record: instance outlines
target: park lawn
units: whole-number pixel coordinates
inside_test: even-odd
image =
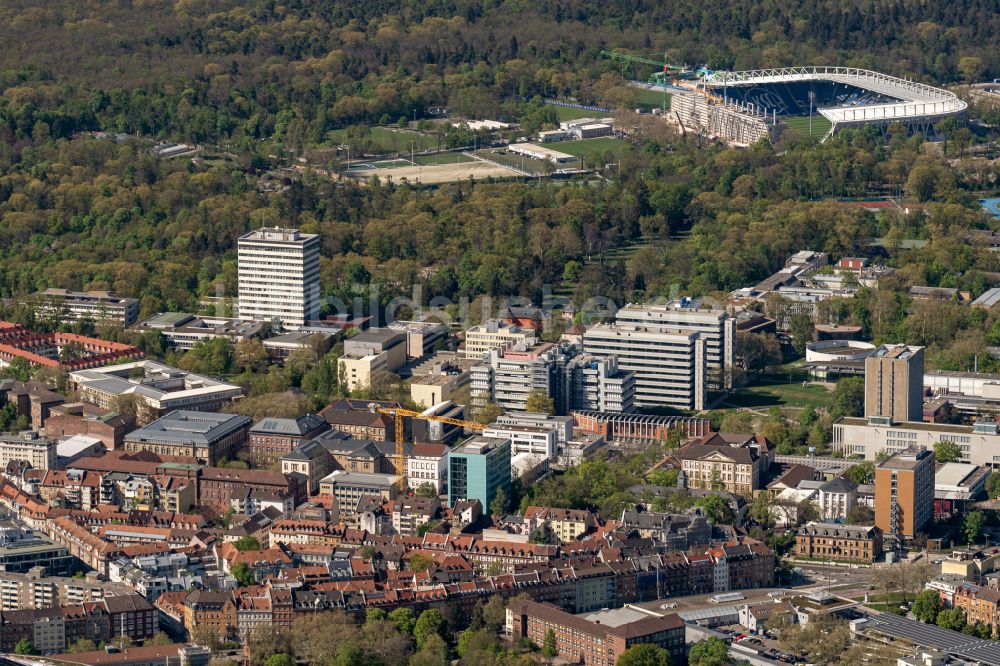
[[[640,88],[635,90],[635,106],[646,108],[664,108],[664,92],[661,90],[655,90]],[[667,93],[665,107],[669,108],[671,94]]]
[[[417,155],[414,159],[415,164],[423,166],[449,164],[464,163],[476,161],[474,158],[459,152],[447,152],[428,155]]]
[[[554,105],[556,110],[556,114],[558,121],[562,122],[584,118],[603,118],[611,115],[605,112],[601,112]]]
[[[782,119],[789,130],[801,136],[810,136],[809,129],[809,116],[795,116]],[[823,137],[830,128],[832,124],[828,119],[818,113],[814,113],[812,117],[812,136],[818,138]]]
[[[587,139],[572,141],[561,142],[557,144],[553,144],[553,149],[581,158],[588,161],[596,154],[602,154],[608,152],[619,154],[623,152],[625,144],[622,139],[611,137],[603,137],[601,138]]]
[[[765,409],[772,406],[809,407],[829,407],[833,393],[823,386],[811,384],[803,385],[801,379],[789,381],[787,375],[765,375],[761,377],[760,383],[740,389],[728,398],[727,403],[738,407],[761,408]]]

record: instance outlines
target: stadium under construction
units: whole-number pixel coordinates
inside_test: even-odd
[[[670,89],[669,121],[677,124],[682,131],[700,134],[735,145],[747,146],[765,137],[773,138],[786,127],[785,121],[793,117],[814,116],[827,128],[821,141],[843,129],[872,125],[886,132],[891,125],[901,124],[909,131],[935,138],[937,123],[945,118],[964,115],[968,105],[950,91],[864,69],[825,66],[821,67],[793,67],[737,72],[708,72],[697,81],[676,81]]]

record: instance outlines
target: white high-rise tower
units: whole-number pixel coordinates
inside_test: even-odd
[[[297,328],[318,317],[320,312],[319,267],[319,236],[315,234],[301,234],[296,229],[262,228],[239,237],[238,243],[239,317],[246,319],[280,322],[284,327]]]

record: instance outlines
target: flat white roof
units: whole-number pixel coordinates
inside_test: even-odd
[[[530,156],[536,156],[540,159],[550,159],[554,161],[570,161],[576,159],[575,156],[565,153],[529,143],[520,143],[508,145],[508,150]]]

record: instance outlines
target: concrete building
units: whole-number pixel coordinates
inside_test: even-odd
[[[355,515],[359,502],[363,496],[372,495],[388,499],[394,499],[397,495],[397,490],[399,478],[395,475],[389,474],[350,472],[342,470],[336,470],[319,481],[320,494],[331,494],[338,502],[341,517]]]
[[[398,320],[389,324],[387,328],[406,334],[406,351],[408,359],[413,360],[432,354],[437,346],[445,341],[449,331],[445,324],[435,321],[406,321]]]
[[[905,451],[892,455],[877,466],[875,470],[875,524],[891,543],[901,544],[903,540],[912,540],[933,518],[935,474],[934,454],[932,450],[914,445]]]
[[[617,357],[602,357],[590,355],[580,355],[571,359],[566,366],[565,390],[568,404],[565,411],[578,410],[586,410],[613,413],[625,413],[634,411],[635,395],[635,372],[619,370]]]
[[[171,412],[146,426],[125,435],[124,449],[129,452],[149,451],[161,455],[184,456],[195,458],[201,463],[214,466],[221,458],[234,459],[237,452],[246,446],[248,432],[252,422],[249,416],[181,410]]]
[[[68,390],[77,392],[78,398],[106,409],[116,409],[121,398],[133,395],[138,402],[138,422],[143,425],[175,409],[203,411],[216,411],[226,403],[243,395],[243,389],[238,386],[174,368],[155,361],[145,360],[72,372],[68,376]]]
[[[489,510],[490,504],[496,496],[497,490],[502,489],[510,498],[511,470],[511,443],[509,439],[492,438],[479,435],[472,437],[448,452],[448,504],[453,507],[458,500],[479,500],[485,511]]]
[[[241,236],[238,241],[239,316],[244,319],[274,322],[294,330],[319,317],[320,311],[319,262],[319,235],[299,233],[296,229],[262,228]]]
[[[113,323],[126,327],[132,325],[138,317],[139,303],[137,299],[118,296],[105,291],[75,291],[64,289],[50,288],[33,294],[22,302],[31,307],[38,319],[50,318],[62,322],[68,321],[91,320],[98,323]]]
[[[54,543],[40,532],[9,525],[0,526],[0,572],[27,573],[35,567],[44,567],[48,575],[57,576],[68,576],[74,571],[74,558],[65,547]]]
[[[268,338],[263,341],[263,345],[271,360],[281,364],[291,353],[298,351],[314,352],[320,355],[326,354],[332,346],[334,335],[326,331],[311,331],[306,327],[302,330],[289,332]]]
[[[443,369],[439,372],[424,375],[414,378],[410,384],[411,398],[415,404],[427,408],[445,401],[450,401],[461,391],[471,383],[471,371],[454,368],[449,369]]]
[[[948,441],[957,444],[961,451],[961,462],[979,466],[1000,467],[1000,430],[995,422],[982,421],[970,426],[938,423],[910,422],[881,425],[871,423],[866,419],[845,417],[834,423],[831,444],[832,450],[841,452],[847,457],[855,456],[874,461],[880,452],[893,453],[901,452],[914,445],[932,449],[937,442]]]
[[[0,572],[0,611],[24,610],[97,601],[112,596],[128,595],[134,592],[129,586],[119,582],[110,582],[102,580],[93,572],[82,578],[49,575],[45,568],[40,566],[29,569],[26,573],[18,573],[7,571]]]
[[[346,380],[348,390],[352,391],[370,387],[373,375],[379,372],[393,372],[406,362],[407,357],[406,334],[387,328],[365,330],[344,342],[344,355],[338,359],[340,371]]]
[[[37,431],[25,431],[20,433],[0,433],[0,469],[6,468],[8,464],[14,461],[28,461],[34,469],[46,470],[57,466],[57,443],[52,439],[41,436]]]
[[[798,529],[794,555],[813,559],[861,563],[872,563],[882,555],[882,536],[880,530],[874,526],[831,524],[810,522]]]
[[[646,304],[629,304],[616,312],[616,324],[664,328],[699,332],[705,344],[705,362],[711,388],[731,388],[736,325],[735,320],[724,310],[697,307],[699,302],[684,298],[666,305]]]
[[[565,382],[565,369],[574,349],[564,344],[541,342],[530,338],[501,348],[493,349],[483,354],[484,361],[471,369],[471,383],[470,390],[474,405],[480,406],[491,401],[506,410],[526,410],[528,397],[534,391],[539,391],[552,398],[557,412],[564,412],[566,407]]]
[[[924,355],[923,348],[904,345],[882,345],[865,358],[865,416],[871,422],[886,425],[901,422],[922,421]]]
[[[585,332],[583,346],[585,353],[605,357],[616,356],[620,370],[634,372],[635,392],[634,403],[636,407],[649,407],[666,406],[689,410],[704,410],[708,384],[706,341],[699,332],[628,323],[611,325],[601,324],[593,326]]]
[[[495,423],[483,431],[484,437],[507,439],[511,440],[511,449],[512,455],[525,453],[546,458],[552,458],[557,454],[558,446],[558,431],[552,427],[525,425],[500,425]]]
[[[522,342],[533,335],[533,331],[526,331],[517,325],[494,320],[490,320],[482,324],[471,328],[466,331],[464,353],[467,358],[481,359],[484,353],[515,343]]]
[[[259,337],[263,329],[263,322],[222,317],[199,317],[193,314],[177,312],[165,312],[145,319],[134,326],[135,330],[155,330],[160,332],[170,346],[178,350],[186,351],[191,349],[200,342],[216,338],[224,338],[235,344],[240,341]]]

